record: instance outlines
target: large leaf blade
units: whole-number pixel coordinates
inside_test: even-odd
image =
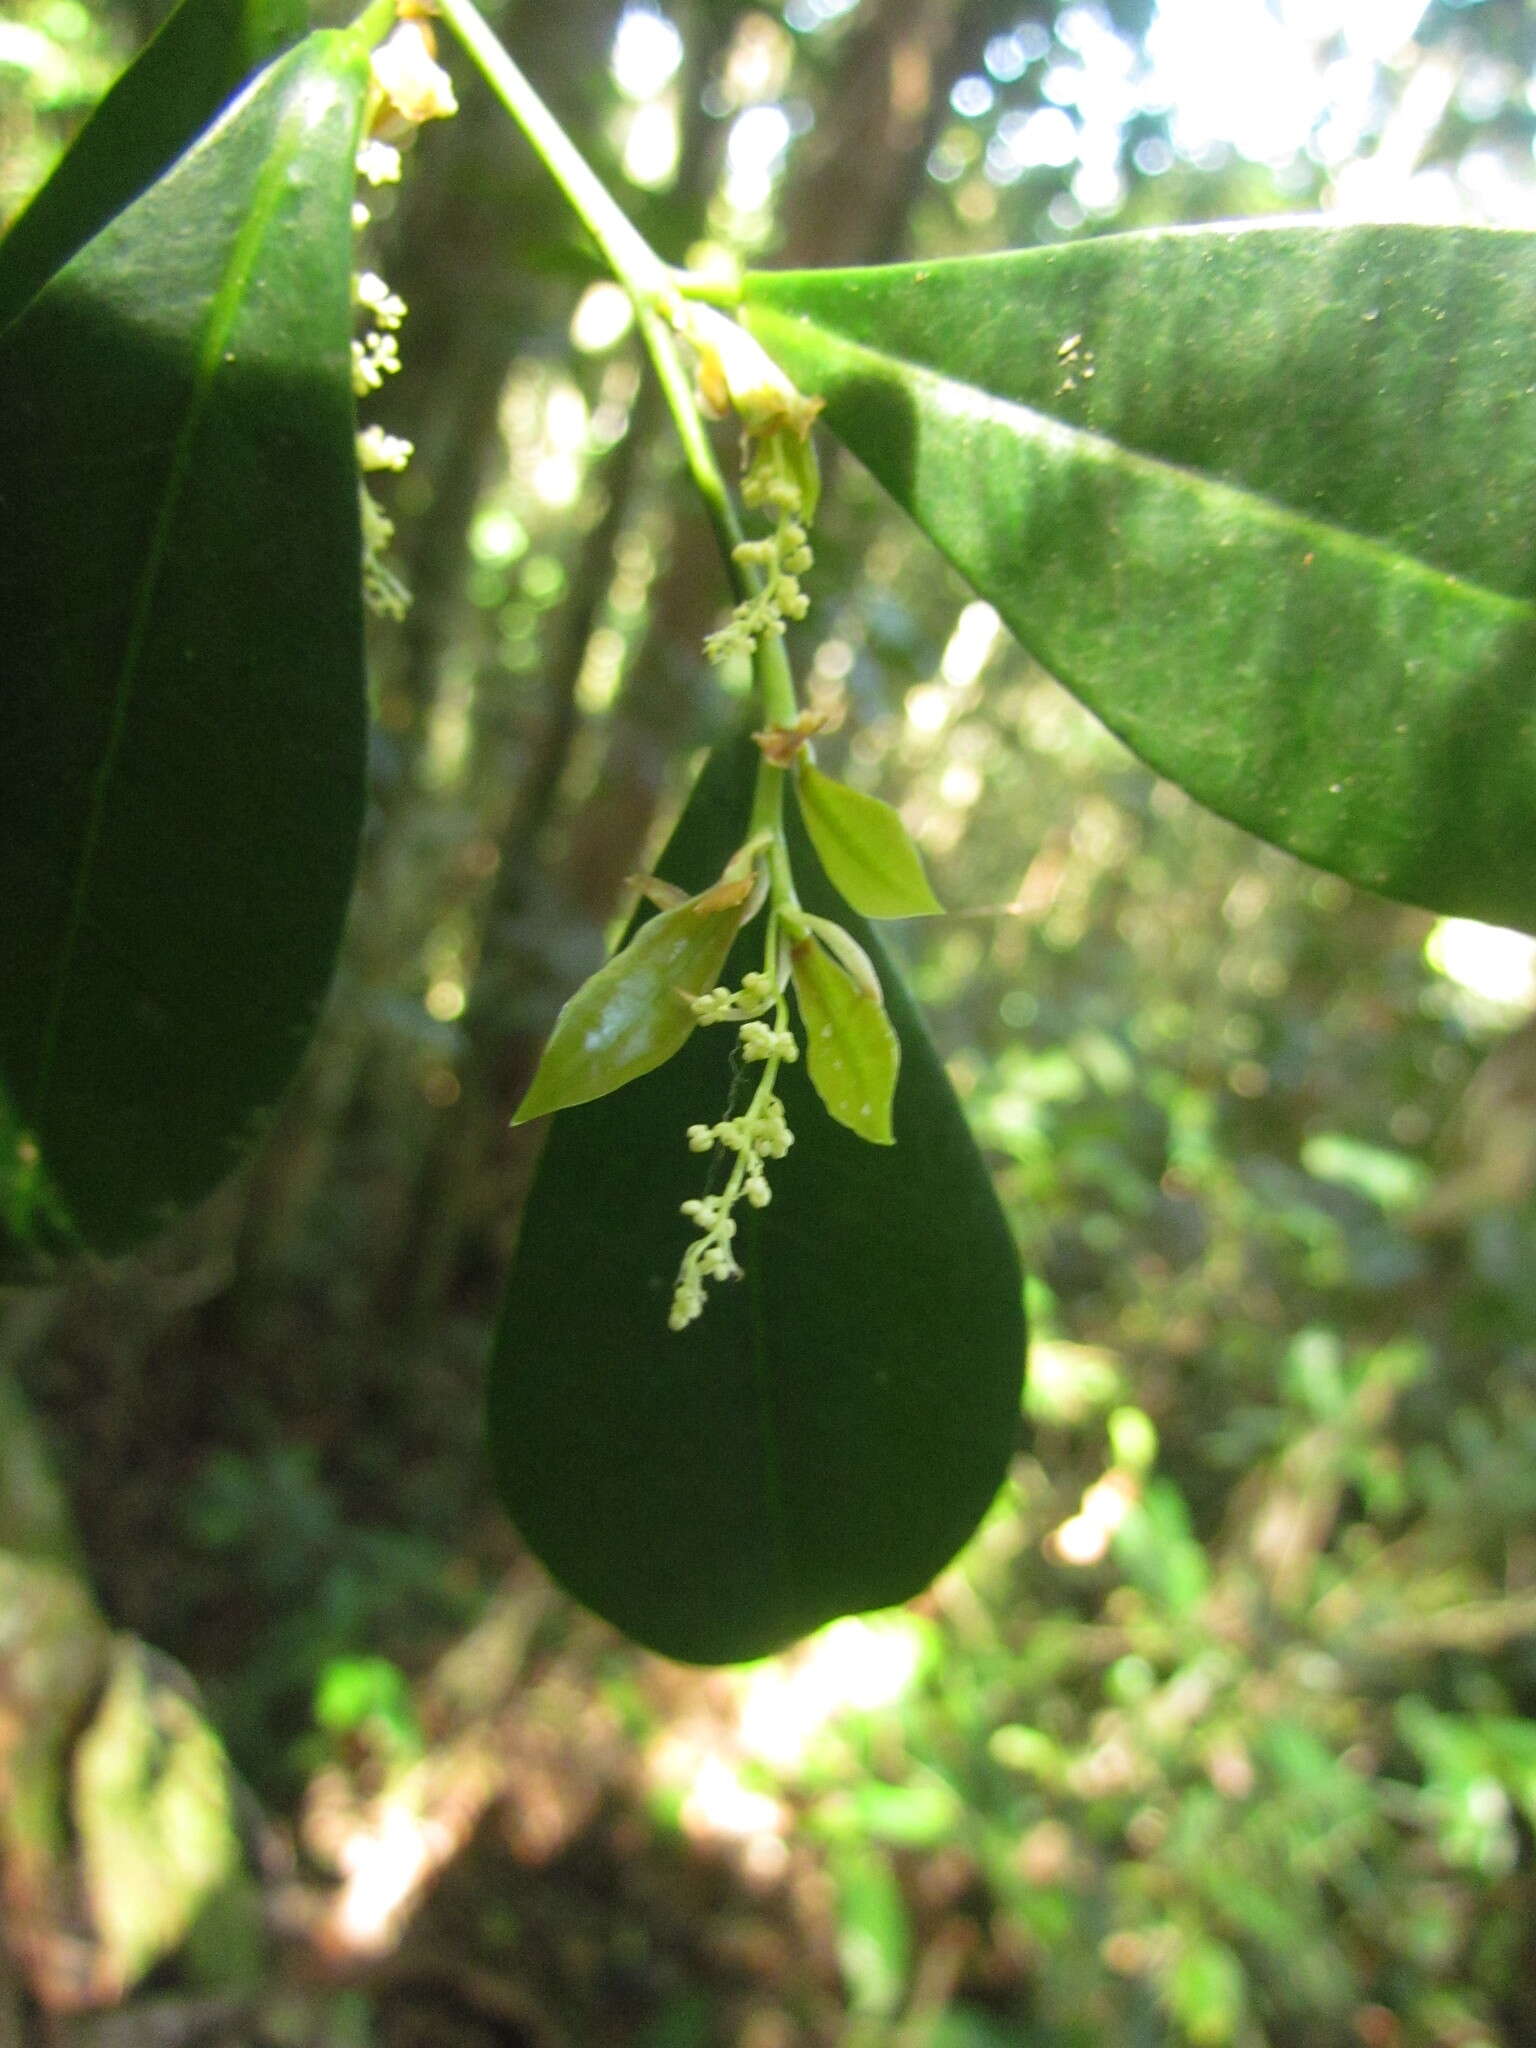
[[[368,60],[353,37],[316,36],[264,74],[174,167],[67,264],[0,338],[0,627],[7,662],[0,723],[0,1080],[52,1186],[84,1240],[108,1251],[128,1245],[221,1178],[292,1071],[329,978],[353,870],[361,810],[364,727],[357,486],[350,376],[350,202]]]
[[[306,0],[184,0],[102,100],[64,158],[0,242],[0,327],[15,315],[40,286],[145,189],[213,119],[253,72],[302,35],[307,25]]]
[[[1536,309],[1536,238],[1502,231],[1290,225],[1141,234],[1010,256],[876,271],[753,277],[747,284],[747,321],[800,385],[828,400],[825,417],[1038,657],[1146,760],[1225,816],[1350,880],[1433,908],[1531,927],[1536,916],[1536,394],[1524,360]]]
[[[557,1116],[529,1203],[499,1330],[489,1392],[491,1458],[508,1511],[544,1564],[579,1598],[649,1647],[690,1662],[729,1662],[770,1652],[839,1613],[896,1602],[920,1590],[969,1534],[1002,1479],[1016,1436],[1024,1331],[1016,1257],[981,1161],[908,996],[881,963],[904,1060],[891,1149],[868,1144],[829,1119],[797,1065],[780,1079],[796,1145],[769,1169],[774,1199],[742,1221],[743,1281],[714,1289],[701,1318],[680,1334],[666,1328],[672,1286],[689,1234],[678,1204],[701,1193],[705,1163],[683,1141],[688,1124],[722,1115],[731,1086],[732,1029],[701,1028],[666,1065],[604,1100]],[[757,754],[746,744],[712,761],[661,864],[664,875],[690,889],[705,886],[742,839]],[[850,925],[873,954],[878,943],[828,890],[801,835],[795,857],[807,904]],[[735,973],[751,965],[752,927],[735,958]]]

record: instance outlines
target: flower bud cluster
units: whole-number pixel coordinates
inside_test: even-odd
[[[762,639],[783,636],[787,622],[804,619],[810,604],[798,578],[811,567],[814,559],[803,523],[782,511],[774,533],[760,540],[740,542],[732,551],[737,562],[759,571],[762,579],[757,593],[737,604],[727,625],[706,637],[705,655],[717,665],[736,653],[749,657]]]
[[[414,452],[414,445],[408,439],[390,434],[377,424],[371,424],[360,431],[357,438],[357,450],[360,467],[365,473],[383,471],[399,472],[404,470]]]
[[[410,606],[410,592],[384,559],[395,534],[394,523],[366,485],[360,485],[363,596],[367,608],[378,615],[398,620],[404,617]]]
[[[705,639],[706,656],[717,665],[736,655],[750,657],[764,639],[782,636],[788,622],[805,618],[809,602],[798,582],[814,561],[807,537],[819,498],[819,474],[810,430],[823,401],[802,396],[743,327],[706,306],[678,307],[677,322],[698,355],[700,395],[707,411],[718,417],[733,409],[743,428],[743,473],[741,492],[743,504],[774,519],[774,532],[762,539],[740,541],[732,550],[735,562],[753,573],[759,587],[736,606],[727,625]]]
[[[363,337],[352,341],[352,379],[354,395],[361,398],[381,388],[387,377],[398,373],[401,367],[398,341],[394,333],[370,329]]]
[[[760,970],[745,974],[740,989],[734,991],[721,985],[687,1000],[693,1015],[700,1025],[760,1018],[777,1001],[779,990],[772,977]]]
[[[432,119],[448,117],[457,112],[457,102],[451,80],[435,59],[435,41],[429,22],[409,17],[399,22],[386,41],[372,53],[371,65],[374,81],[395,114],[413,126]]]
[[[777,1029],[760,1020],[743,1023],[740,1033],[740,1043],[743,1059],[748,1062],[765,1062],[771,1058],[788,1064],[798,1058],[798,1046],[792,1033],[787,1029]]]
[[[708,1281],[742,1277],[732,1246],[738,1228],[732,1212],[740,1199],[761,1210],[772,1200],[765,1164],[785,1157],[794,1141],[775,1084],[779,1067],[798,1058],[799,1049],[785,1022],[787,1014],[773,976],[761,972],[744,977],[742,991],[714,990],[694,1001],[713,1005],[708,1017],[697,1010],[701,1022],[738,1020],[742,1060],[763,1065],[763,1075],[745,1112],[714,1124],[692,1124],[685,1133],[689,1150],[702,1155],[720,1151],[732,1159],[730,1173],[721,1192],[683,1202],[680,1212],[695,1224],[700,1234],[683,1256],[669,1316],[669,1328],[682,1331],[703,1312]],[[777,1005],[775,1022],[743,1012]]]
[[[356,164],[359,175],[372,187],[400,182],[402,173],[402,160],[400,150],[379,138],[368,138],[359,148]]]

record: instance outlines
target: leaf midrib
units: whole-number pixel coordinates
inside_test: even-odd
[[[98,867],[116,768],[124,744],[153,613],[192,464],[194,445],[224,358],[226,344],[239,317],[255,261],[284,196],[288,169],[301,147],[308,127],[301,95],[295,95],[278,118],[276,134],[256,184],[252,204],[234,240],[221,281],[212,297],[185,414],[174,445],[141,574],[115,685],[106,743],[93,781],[78,860],[39,1043],[35,1119],[41,1122],[49,1102],[64,1013]]]
[[[1023,439],[1057,443],[1108,467],[1124,467],[1163,484],[1168,482],[1241,509],[1243,518],[1293,534],[1301,547],[1322,543],[1374,574],[1410,574],[1450,597],[1478,605],[1508,625],[1527,624],[1536,618],[1536,604],[1441,568],[1404,549],[1295,508],[1255,486],[1232,481],[1129,446],[1100,431],[1083,427],[1012,399],[1006,399],[952,374],[852,339],[812,316],[786,314],[777,307],[749,307],[749,324],[761,319],[814,330],[853,358],[877,367],[891,382],[925,382],[935,393],[964,393],[964,417],[1010,427]],[[946,398],[940,400],[952,411],[960,410]]]
[[[759,1468],[764,1501],[768,1554],[764,1565],[782,1605],[789,1591],[787,1540],[789,1530],[783,1491],[779,1419],[775,1397],[775,1376],[771,1341],[774,1309],[773,1291],[765,1269],[769,1263],[766,1229],[754,1226],[752,1251],[744,1280],[750,1291],[751,1360],[750,1367],[759,1445]]]

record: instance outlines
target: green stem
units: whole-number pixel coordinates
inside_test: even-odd
[[[686,467],[712,522],[735,595],[743,600],[755,595],[759,584],[757,573],[737,561],[733,550],[745,538],[731,494],[721,471],[694,396],[692,382],[682,362],[671,330],[661,313],[652,305],[636,300],[637,322],[682,446]]]
[[[766,720],[770,725],[792,726],[800,713],[792,672],[782,637],[766,633],[758,644],[754,657],[754,674],[761,696]],[[775,771],[781,778],[784,771]]]
[[[671,273],[628,220],[471,0],[439,0],[438,13],[450,25],[490,86],[547,167],[615,275],[637,304],[663,302],[672,292]]]
[[[770,763],[765,757],[758,765],[748,837],[768,836],[767,860],[771,902],[774,911],[799,908],[783,827],[783,802],[786,771]],[[771,948],[775,942],[771,924],[769,944]]]
[[[735,550],[744,537],[737,513],[696,402],[691,381],[681,361],[673,334],[657,309],[632,295],[640,330],[677,430],[689,473],[709,513],[734,591],[742,601],[750,601],[760,591],[761,579],[756,568],[737,559]],[[764,759],[758,765],[748,837],[770,834],[769,870],[772,901],[776,907],[798,903],[783,836],[783,770]],[[791,726],[798,715],[798,701],[785,646],[777,635],[764,634],[753,656],[753,668],[767,724]]]
[[[632,301],[642,338],[681,441],[686,465],[712,522],[735,594],[743,602],[757,596],[762,582],[756,569],[735,559],[735,550],[743,538],[741,526],[665,313],[677,301],[677,277],[640,236],[470,0],[439,0],[438,10],[546,166]],[[771,724],[793,724],[798,709],[792,674],[782,642],[770,636],[759,645],[753,665],[766,719]],[[780,816],[776,800],[769,800],[760,776],[758,804]],[[769,779],[776,782],[780,771],[769,771]]]
[[[439,0],[439,11],[550,172],[632,301],[641,335],[679,436],[687,468],[711,520],[737,599],[749,602],[762,588],[758,570],[735,556],[744,534],[664,311],[678,296],[673,275],[634,228],[470,0]],[[763,761],[758,770],[749,835],[771,834],[770,881],[774,906],[792,905],[797,901],[783,837],[783,771]],[[769,634],[758,643],[753,666],[766,721],[771,725],[792,725],[799,707],[783,641]]]
[[[350,32],[371,49],[387,37],[395,24],[397,17],[396,0],[372,0],[350,24]]]
[[[749,825],[749,838],[768,837],[770,847],[778,844],[782,836],[783,794],[784,771],[763,759],[758,768]]]
[[[692,382],[681,362],[672,331],[655,308],[637,301],[637,319],[681,442],[688,470],[711,518],[735,594],[742,601],[751,601],[761,591],[762,579],[756,567],[738,560],[735,551],[745,536],[696,401]],[[755,651],[753,667],[767,723],[791,725],[799,712],[792,673],[782,639],[766,634]]]

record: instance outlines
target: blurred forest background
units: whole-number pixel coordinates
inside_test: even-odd
[[[349,948],[313,1057],[251,1169],[137,1260],[38,1273],[0,1294],[0,2048],[587,2048],[1282,2048],[1522,2048],[1536,2029],[1536,948],[1352,893],[1210,817],[1140,767],[1015,647],[852,463],[831,453],[811,616],[791,644],[812,695],[848,708],[828,765],[900,805],[955,916],[903,931],[901,946],[1019,1237],[1037,1336],[1011,1482],[969,1550],[911,1610],[841,1623],[786,1657],[728,1673],[695,1672],[637,1653],[549,1589],[494,1507],[479,1449],[482,1364],[538,1136],[507,1125],[557,1006],[600,957],[628,876],[653,854],[701,749],[733,716],[699,654],[725,588],[624,316],[522,142],[450,50],[462,111],[416,140],[402,185],[372,191],[363,259],[409,302],[400,372],[367,410],[418,452],[382,486],[413,608],[376,632],[373,802]],[[660,250],[676,261],[705,241],[773,265],[879,261],[1278,211],[1536,224],[1536,9],[1512,0],[667,0],[493,8],[500,30]],[[157,0],[13,0],[0,14],[0,212],[11,213],[163,11]]]

